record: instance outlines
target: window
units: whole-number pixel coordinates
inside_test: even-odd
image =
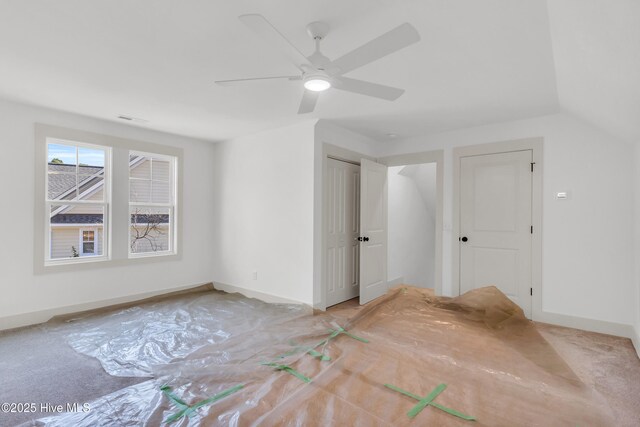
[[[48,239],[46,261],[50,263],[76,262],[87,256],[105,258],[106,248],[104,244],[99,245],[98,241],[105,243],[109,239],[99,239],[99,235],[108,236],[109,189],[109,148],[105,147],[51,138],[47,138],[45,214]]]
[[[35,173],[35,202],[34,231],[37,249],[34,254],[34,273],[41,274],[56,271],[74,271],[109,266],[149,263],[180,258],[181,217],[182,149],[175,147],[41,124],[35,124],[35,150],[37,165]]]
[[[174,223],[176,198],[175,181],[176,157],[130,151],[129,159],[129,212],[130,216],[129,235],[129,251],[130,257],[168,254],[174,252]]]
[[[96,242],[97,235],[95,230],[81,230],[81,243],[82,255],[95,255],[97,247]]]

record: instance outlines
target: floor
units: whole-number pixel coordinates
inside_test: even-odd
[[[593,387],[605,397],[616,414],[619,426],[640,427],[640,410],[638,406],[640,402],[640,360],[630,339],[569,328],[542,323],[534,322],[538,330],[568,364],[583,382]],[[356,314],[360,309],[359,298],[357,297],[329,308],[333,313],[348,318]]]
[[[117,377],[107,374],[96,359],[77,353],[66,343],[61,334],[50,334],[37,326],[4,332],[0,332],[0,403],[36,403],[36,413],[10,413],[0,412],[0,426],[12,426],[43,416],[39,405],[49,403],[54,405],[76,402],[84,403],[109,393],[143,381],[145,378],[135,378]]]
[[[38,326],[0,333],[0,376],[2,383],[0,390],[0,402],[34,403],[38,406],[43,403],[59,404],[69,402],[85,402],[146,380],[142,378],[113,377],[107,374],[96,359],[76,353],[63,339],[64,329],[53,333]],[[640,362],[630,340],[611,336],[544,324],[537,324],[538,330],[568,364],[584,383],[591,385],[607,399],[616,416],[617,426],[640,426],[640,411],[638,407],[640,392]],[[347,319],[361,311],[357,298],[329,308],[333,316]],[[0,413],[0,426],[12,426],[41,417],[39,410],[35,414],[25,413]]]
[[[640,426],[640,361],[634,347],[629,339],[540,323],[536,323],[538,330],[572,368],[577,375],[584,383],[592,386],[605,397],[616,415],[619,426]]]

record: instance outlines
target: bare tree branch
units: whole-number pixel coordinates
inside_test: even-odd
[[[131,241],[131,251],[136,253],[137,242],[144,240],[148,242],[152,251],[156,251],[163,250],[162,245],[156,241],[157,238],[165,234],[162,228],[164,215],[160,214],[142,213],[140,209],[136,208],[132,216],[131,226],[135,233]]]

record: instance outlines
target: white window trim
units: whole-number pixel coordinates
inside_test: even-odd
[[[130,150],[129,155],[148,157],[169,162],[170,166],[169,176],[170,190],[170,198],[169,203],[133,202],[129,201],[129,232],[130,234],[132,225],[131,216],[131,208],[137,207],[142,208],[160,208],[169,209],[168,237],[167,239],[169,246],[168,250],[137,253],[131,251],[131,244],[128,245],[128,254],[129,258],[138,258],[164,256],[175,254],[175,249],[176,245],[175,238],[175,213],[177,209],[177,191],[176,187],[177,177],[177,168],[178,158],[175,156],[171,156],[148,152],[143,152],[135,150]],[[130,194],[131,180],[150,181],[150,198],[152,198],[153,190],[153,160],[151,160],[150,179],[136,178],[129,177],[128,184],[128,198]],[[159,180],[154,181],[164,182]]]
[[[44,265],[48,266],[100,261],[105,261],[109,259],[109,238],[105,238],[103,244],[103,251],[102,255],[83,256],[76,258],[51,258],[52,242],[51,243],[53,225],[50,222],[51,214],[51,206],[55,205],[74,206],[91,205],[89,206],[101,206],[103,210],[103,228],[105,237],[110,235],[110,210],[109,208],[111,200],[111,147],[98,144],[94,144],[78,141],[72,138],[65,138],[46,136],[44,140],[45,159],[38,167],[44,168],[45,196],[44,207],[45,227],[49,230],[45,232],[45,240],[44,245],[45,249],[44,260]],[[48,198],[48,144],[53,143],[51,139],[56,139],[56,143],[72,146],[76,148],[76,170],[75,175],[79,166],[79,148],[83,148],[103,150],[105,154],[103,172],[103,201],[79,200],[53,200]],[[80,244],[79,252],[82,256],[82,244]]]
[[[74,271],[115,266],[124,266],[138,263],[161,262],[181,259],[182,236],[183,174],[183,152],[182,148],[122,138],[43,124],[35,124],[35,197],[34,234],[34,274],[41,274],[64,271]],[[71,141],[79,141],[86,144],[111,148],[111,181],[114,187],[110,189],[111,198],[104,225],[112,231],[102,236],[103,256],[80,257],[68,262],[46,263],[50,242],[50,230],[47,226],[45,203],[47,195],[46,188],[47,138]],[[129,151],[150,153],[175,157],[175,211],[173,215],[173,252],[160,255],[129,257],[129,225],[130,221],[128,185],[129,171]]]

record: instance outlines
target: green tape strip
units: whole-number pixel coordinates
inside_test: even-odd
[[[207,399],[200,401],[193,405],[189,405],[179,398],[173,393],[168,385],[164,385],[159,389],[175,404],[182,409],[175,414],[167,418],[164,422],[168,424],[186,416],[192,417],[195,412],[198,408],[207,405],[212,404],[236,392],[244,387],[242,383],[221,392]]]
[[[428,405],[441,393],[446,389],[446,384],[439,384],[431,393],[424,398],[420,400],[418,404],[411,409],[407,414],[411,418],[413,418],[417,415]]]
[[[307,351],[307,353],[310,355],[323,361],[328,361],[332,358],[319,352],[312,348]]]
[[[329,328],[330,336],[312,347],[305,347],[299,346],[277,357],[281,359],[293,355],[297,353],[304,352],[310,355],[315,358],[318,358],[323,361],[330,361],[331,357],[326,355],[322,352],[315,350],[316,348],[321,347],[325,345],[331,340],[337,337],[342,334],[346,335],[352,338],[365,343],[369,343],[370,342],[366,339],[359,337],[348,332],[342,327],[338,327],[338,329],[334,330]],[[295,342],[291,341],[290,342],[291,345],[295,345]]]
[[[328,339],[326,340],[327,342],[332,339],[336,338],[338,335],[343,334],[348,336],[352,338],[365,343],[369,343],[370,342],[366,339],[359,337],[348,332],[344,329],[342,327],[338,327],[338,328],[339,329],[335,330],[330,329],[329,332],[332,332]]]
[[[420,400],[423,398],[421,397],[404,390],[390,384],[384,384],[384,386],[400,393],[412,398],[416,400]]]
[[[172,392],[170,387],[167,385],[163,385],[160,389],[168,398],[174,402],[177,406],[185,408],[189,407],[189,405],[179,398]]]
[[[475,417],[469,416],[453,409],[444,406],[432,401],[447,388],[447,384],[439,384],[430,394],[425,397],[421,397],[395,386],[388,384],[384,384],[384,386],[395,391],[419,401],[419,403],[410,410],[407,414],[410,418],[414,418],[419,413],[427,406],[432,406],[457,417],[469,421],[476,421]]]
[[[285,353],[277,357],[282,359],[287,357],[301,352],[305,352],[315,358],[318,358],[323,361],[327,361],[331,360],[331,357],[317,351],[311,347],[296,347],[296,348]],[[314,346],[317,347],[318,345]]]
[[[277,370],[281,370],[293,375],[306,383],[310,383],[312,380],[308,377],[299,372],[292,368],[288,365],[273,363],[262,363],[262,365],[274,367]]]
[[[460,418],[470,421],[475,421],[475,418],[471,416],[466,415],[453,409],[445,407],[434,402],[433,402],[429,404],[443,411]]]
[[[298,347],[279,356],[280,359],[284,358],[303,351],[310,355],[323,361],[330,361],[331,357],[327,356],[322,352],[315,350],[316,348],[321,347],[325,345],[331,340],[337,337],[342,334],[346,335],[361,342],[366,343],[370,343],[367,339],[359,337],[346,331],[343,327],[338,327],[338,329],[329,329],[330,334],[329,337],[323,340],[317,344],[312,347]],[[295,345],[296,343],[290,342],[291,345]]]

